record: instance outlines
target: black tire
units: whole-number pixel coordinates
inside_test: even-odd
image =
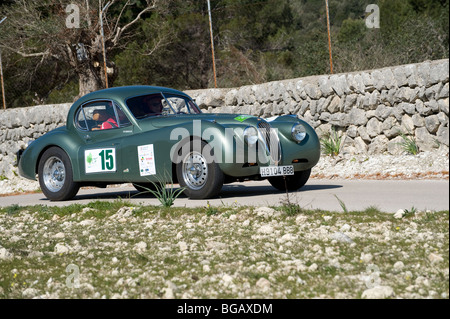
[[[290,175],[283,177],[282,176],[278,177],[272,177],[267,179],[273,187],[277,189],[282,191],[286,191],[286,186],[288,191],[293,191],[297,190],[305,185],[309,178],[311,173],[311,169],[307,169],[309,170],[295,172],[294,175]]]
[[[214,197],[221,191],[224,181],[224,175],[211,153],[211,149],[210,145],[203,141],[191,141],[189,145],[189,151],[181,157],[176,166],[176,172],[180,187],[185,187],[184,194],[191,199],[205,199]]]
[[[150,191],[148,190],[155,191],[159,188],[161,184],[157,183],[151,184],[153,183],[149,183],[145,182],[147,183],[133,183],[133,185],[138,192],[143,193],[147,193]]]
[[[57,147],[51,147],[44,152],[39,162],[38,171],[39,181],[41,189],[47,198],[52,201],[62,201],[72,199],[77,193],[81,185],[73,181],[73,172],[70,160],[67,154],[61,149]]]

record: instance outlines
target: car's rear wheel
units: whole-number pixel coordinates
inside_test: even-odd
[[[220,191],[223,185],[224,180],[224,176],[219,166],[215,161],[214,157],[211,153],[211,149],[210,145],[203,141],[190,142],[188,153],[182,155],[182,160],[177,164],[176,169],[177,176],[180,186],[185,188],[184,192],[190,199],[204,199],[216,196]]]
[[[275,177],[268,178],[268,180],[272,186],[279,190],[284,191],[288,190],[289,191],[293,191],[297,190],[305,185],[309,178],[311,173],[311,169],[307,169],[309,170],[295,172],[294,175],[283,176]]]
[[[39,162],[38,171],[39,181],[41,189],[47,198],[52,201],[62,201],[71,199],[76,195],[79,189],[79,184],[73,181],[73,174],[71,162],[67,154],[61,149],[57,147],[52,147],[44,152]]]

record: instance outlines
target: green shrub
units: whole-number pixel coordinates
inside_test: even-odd
[[[331,131],[323,136],[320,140],[320,141],[322,148],[322,152],[326,155],[336,156],[340,153],[342,145],[342,138],[339,136],[334,127],[333,127]]]

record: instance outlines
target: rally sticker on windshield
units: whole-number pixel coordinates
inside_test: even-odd
[[[242,122],[249,118],[251,118],[255,116],[247,115],[240,115],[234,118],[234,120],[236,120],[240,122]]]
[[[97,149],[85,150],[85,165],[86,173],[112,172],[116,172],[116,159],[115,148],[106,148],[104,149]]]
[[[155,163],[154,150],[153,144],[150,144],[146,145],[138,146],[139,169],[141,177],[142,176],[155,175],[156,173]]]

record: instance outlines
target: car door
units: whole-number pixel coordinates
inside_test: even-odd
[[[122,141],[125,136],[132,134],[131,124],[117,103],[111,100],[97,100],[85,103],[80,107],[75,116],[77,131],[82,142],[79,149],[80,169],[81,181],[116,182],[123,182],[123,162]],[[101,113],[103,116],[96,116]]]

